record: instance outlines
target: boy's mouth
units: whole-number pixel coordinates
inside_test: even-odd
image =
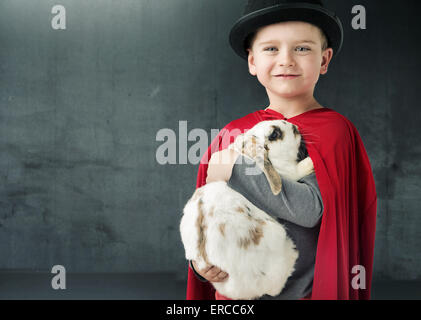
[[[276,77],[286,79],[293,79],[300,76],[301,75],[289,74],[282,74],[274,76]]]

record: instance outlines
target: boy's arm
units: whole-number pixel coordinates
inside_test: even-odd
[[[265,175],[255,166],[253,161],[241,155],[237,159],[233,167],[231,176],[227,183],[233,189],[240,193],[255,205],[270,215],[275,218],[280,218],[301,226],[309,228],[315,227],[319,222],[323,212],[323,205],[321,196],[315,173],[313,173],[301,179],[297,182],[286,178],[282,178],[282,191],[277,195],[273,195]],[[252,169],[253,172],[261,174],[254,175],[246,174]]]

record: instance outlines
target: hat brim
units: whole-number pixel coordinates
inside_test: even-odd
[[[229,37],[230,44],[234,51],[241,57],[247,60],[248,56],[245,46],[245,41],[247,36],[261,27],[279,22],[290,21],[304,21],[315,25],[322,29],[328,39],[328,47],[333,48],[333,56],[337,55],[342,47],[343,37],[343,28],[340,19],[332,12],[320,6],[304,3],[293,3],[289,4],[281,4],[269,7],[253,12],[242,17],[235,23],[231,30]]]

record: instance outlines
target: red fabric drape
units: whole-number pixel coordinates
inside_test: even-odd
[[[266,120],[284,119],[298,126],[305,140],[309,155],[313,161],[324,207],[317,247],[313,285],[311,299],[370,299],[377,204],[377,197],[374,180],[369,160],[365,148],[357,130],[348,119],[330,108],[322,108],[308,111],[287,120],[282,114],[270,109],[256,111],[230,123],[222,129],[212,142],[202,159],[199,167],[196,188],[203,186],[206,182],[208,162],[213,152],[224,149],[234,140],[237,135],[249,129],[259,122]],[[188,273],[187,300],[215,300],[215,291],[211,284],[200,282],[189,267]],[[352,287],[352,280],[357,274],[352,273],[352,268],[357,265],[365,268],[365,289]]]

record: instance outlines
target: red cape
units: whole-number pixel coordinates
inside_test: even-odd
[[[358,132],[352,123],[344,116],[329,108],[322,108],[308,111],[287,120],[297,126],[305,139],[308,153],[313,161],[324,207],[317,248],[313,285],[311,299],[370,299],[377,204],[377,197],[373,175],[367,154]],[[199,166],[196,188],[206,185],[208,162],[213,152],[225,149],[239,133],[249,129],[259,122],[265,120],[286,119],[283,115],[270,109],[254,112],[229,123],[215,138],[204,155]],[[187,300],[213,300],[215,291],[210,283],[200,282],[189,267],[188,273]],[[358,265],[365,267],[366,289],[353,289],[352,280],[360,271],[352,274],[352,268]]]

